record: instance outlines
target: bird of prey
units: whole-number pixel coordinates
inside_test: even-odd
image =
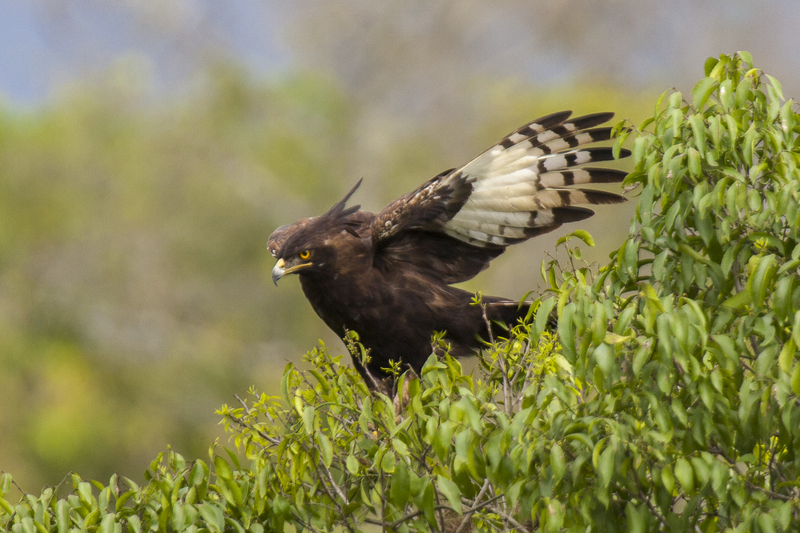
[[[475,294],[450,286],[473,278],[510,245],[552,231],[566,223],[585,219],[594,213],[580,204],[616,204],[626,200],[622,195],[602,191],[568,187],[583,184],[621,182],[627,173],[619,170],[583,167],[587,163],[614,159],[610,147],[584,147],[586,144],[610,139],[611,127],[596,127],[612,119],[614,113],[598,113],[570,119],[570,110],[545,116],[526,124],[466,164],[440,173],[412,192],[398,198],[377,214],[361,211],[359,206],[345,207],[361,181],[326,213],[277,228],[269,238],[268,249],[278,261],[271,274],[275,283],[286,274],[298,274],[305,295],[320,318],[340,337],[354,330],[369,356],[366,366],[355,356],[352,361],[371,389],[385,389],[394,383],[388,371],[390,360],[418,373],[433,351],[432,334],[442,331],[453,356],[466,356],[479,350],[486,340],[503,330],[496,323],[513,325],[528,313],[528,306],[506,298],[483,296],[481,306],[472,304]],[[630,154],[624,149],[621,158]]]

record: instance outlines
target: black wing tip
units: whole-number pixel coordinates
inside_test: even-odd
[[[587,219],[595,214],[593,210],[583,207],[567,206],[565,207],[556,207],[552,209],[555,219],[555,223],[560,225],[561,224],[571,222],[575,222]]]
[[[538,118],[528,123],[529,124],[537,124],[546,127],[555,125],[560,124],[564,122],[572,115],[573,111],[571,110],[565,110],[546,115]]]
[[[626,171],[615,169],[584,168],[584,170],[588,172],[590,176],[590,183],[618,183],[623,181],[628,174]]]
[[[520,141],[511,142],[506,145],[510,137],[516,134],[527,138],[563,124],[567,121],[572,114],[572,110],[566,110],[539,117],[525,124],[507,136],[499,143],[506,148],[515,144]]]
[[[611,147],[587,147],[576,150],[560,152],[560,153],[568,155],[571,153],[581,152],[585,152],[591,155],[591,161],[595,162],[604,161],[611,161],[628,157],[631,155],[631,151],[627,149],[620,149],[619,154],[615,159],[614,154],[614,149]]]
[[[615,116],[615,112],[598,112],[579,116],[572,120],[573,123],[582,122],[589,124],[594,124],[598,125],[609,121]]]
[[[627,201],[627,198],[618,194],[612,192],[589,189],[579,189],[586,197],[592,205],[602,205],[623,203]]]

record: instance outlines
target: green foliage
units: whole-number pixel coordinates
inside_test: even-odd
[[[632,145],[636,168],[626,182],[643,185],[634,229],[607,266],[591,284],[584,273],[566,274],[565,283],[553,287],[559,294],[559,330],[565,358],[574,365],[577,378],[589,380],[597,393],[596,403],[611,403],[606,438],[617,445],[605,449],[614,465],[607,487],[613,492],[599,501],[623,515],[632,529],[794,531],[800,519],[800,359],[796,350],[800,320],[800,294],[798,290],[800,158],[800,117],[793,101],[783,102],[779,82],[753,67],[748,53],[706,62],[706,75],[693,89],[690,104],[678,92],[662,95],[653,118],[645,121]]]
[[[73,475],[71,493],[58,498],[63,487],[13,501],[11,476],[0,476],[0,525],[15,532],[188,530],[201,531],[365,530],[371,523],[387,531],[720,531],[797,531],[800,518],[800,234],[800,117],[792,101],[783,103],[778,82],[753,67],[747,53],[706,62],[706,75],[687,101],[676,91],[662,96],[652,117],[637,129],[625,130],[621,123],[619,144],[632,134],[636,169],[626,181],[642,187],[636,217],[626,241],[597,275],[574,265],[581,259],[571,250],[569,270],[554,261],[542,268],[552,293],[541,299],[532,323],[520,325],[486,349],[474,374],[465,375],[456,359],[430,357],[420,376],[402,375],[396,398],[370,393],[356,372],[322,347],[306,357],[315,369],[302,372],[288,365],[278,399],[254,391],[238,406],[221,408],[225,427],[250,463],[242,466],[235,455],[212,455],[213,473],[201,460],[189,464],[171,451],[152,463],[145,486],[115,478],[107,485],[87,483]],[[559,311],[558,338],[545,329],[553,309]],[[575,237],[590,244],[590,235],[576,231]]]
[[[209,531],[282,531],[287,524],[313,530],[329,530],[337,524],[353,530],[374,522],[396,530],[437,530],[437,523],[474,523],[484,529],[516,527],[527,516],[555,504],[538,501],[539,489],[521,496],[520,476],[525,476],[534,463],[553,456],[562,461],[558,477],[564,476],[563,452],[550,446],[549,429],[536,422],[558,397],[577,398],[581,392],[543,323],[515,328],[512,340],[498,343],[482,360],[487,381],[463,375],[459,362],[447,356],[442,362],[432,356],[419,379],[403,376],[399,388],[406,391],[400,401],[381,395],[372,396],[355,370],[341,365],[341,357],[331,358],[324,346],[307,357],[318,369],[301,372],[289,364],[282,383],[283,401],[251,391],[252,404],[220,411],[239,448],[245,450],[252,464],[243,469],[234,454],[226,458],[212,453],[213,476],[202,460],[187,465],[178,453],[161,454],[149,468],[145,487],[114,476],[107,486],[71,477],[73,493],[61,500],[48,488],[39,499],[25,495],[16,506],[0,499],[0,522],[14,531],[66,531],[73,528],[114,532],[124,525],[128,531],[181,530],[192,526]],[[10,491],[11,476],[3,475],[0,498]]]

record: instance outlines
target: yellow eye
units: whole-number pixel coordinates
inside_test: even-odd
[[[304,250],[299,253],[299,257],[304,260],[309,259],[311,252],[308,250]]]

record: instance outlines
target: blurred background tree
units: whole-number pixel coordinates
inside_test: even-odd
[[[515,127],[538,116],[569,107],[579,113],[610,110],[636,121],[648,115],[655,96],[672,85],[686,92],[699,76],[704,58],[743,49],[751,50],[761,67],[782,79],[787,97],[800,94],[800,57],[795,37],[800,5],[785,1],[645,2],[632,0],[531,3],[517,0],[502,3],[344,0],[335,2],[231,1],[33,0],[0,4],[0,471],[10,471],[25,490],[34,492],[76,470],[86,478],[106,478],[114,471],[137,480],[153,456],[169,444],[188,457],[202,456],[218,431],[214,409],[255,382],[263,392],[277,391],[281,368],[321,340],[341,346],[308,306],[295,280],[272,288],[266,238],[276,226],[324,211],[361,177],[366,179],[356,201],[373,212],[441,170],[463,162]],[[542,288],[538,267],[559,234],[513,248],[466,288],[515,297]],[[630,222],[631,209],[603,209],[585,225],[600,244],[587,259],[598,260],[619,244]]]

